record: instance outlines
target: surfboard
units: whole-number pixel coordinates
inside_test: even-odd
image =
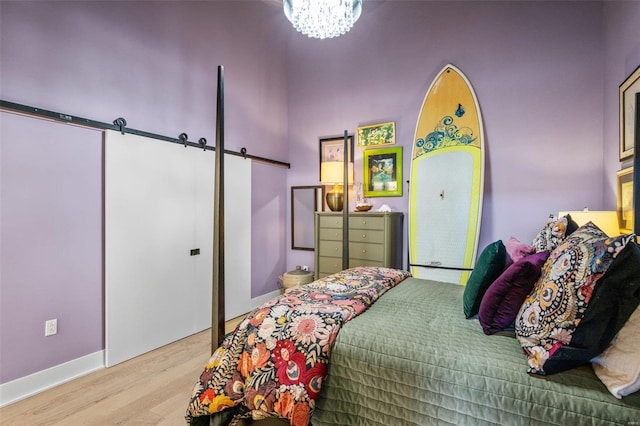
[[[455,66],[448,64],[438,74],[427,91],[417,122],[413,143],[409,190],[409,230],[408,237],[410,270],[414,277],[465,284],[475,264],[481,220],[484,179],[484,136],[480,109],[474,90],[465,75]]]

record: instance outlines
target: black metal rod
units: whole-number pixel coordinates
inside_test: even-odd
[[[211,354],[223,342],[225,331],[225,305],[224,230],[224,155],[215,154],[214,192],[214,242],[212,288]],[[217,97],[216,130],[216,146],[224,153],[224,66],[218,66]]]
[[[261,162],[265,163],[279,166],[289,168],[291,167],[290,163],[253,155],[245,153],[245,154],[236,151],[226,150],[225,148],[224,153],[245,158],[246,159],[250,159]]]
[[[452,270],[467,271],[471,271],[474,269],[472,268],[461,268],[453,267],[439,266],[431,265],[417,264],[409,263],[409,266],[417,267],[421,267],[437,269]]]
[[[116,124],[120,119],[115,120],[113,124],[89,119],[26,105],[3,100],[0,100],[0,108],[10,110],[29,115],[31,115],[77,125],[106,130],[114,130],[126,133],[178,144],[202,149],[215,151],[216,147],[204,145],[198,142],[191,142],[181,139],[135,129],[126,127]],[[223,153],[238,156],[269,164],[290,168],[290,163],[280,161],[249,154],[243,153],[225,149]]]
[[[347,129],[344,132],[344,147],[343,151],[344,155],[343,164],[343,227],[342,231],[343,236],[342,265],[343,270],[349,268],[349,189],[349,160],[350,158],[348,134]]]

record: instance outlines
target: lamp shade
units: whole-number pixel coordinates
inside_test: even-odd
[[[590,221],[593,223],[610,237],[612,237],[620,235],[620,231],[617,213],[616,211],[591,211],[587,209],[581,211],[565,211],[559,212],[559,217],[569,214],[574,221],[580,226]]]
[[[342,185],[344,180],[344,162],[321,162],[321,183],[328,185],[333,185],[337,184]],[[348,163],[349,184],[353,184],[353,163]]]

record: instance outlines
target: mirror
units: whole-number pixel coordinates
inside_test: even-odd
[[[323,206],[323,186],[291,186],[291,248],[295,250],[314,250],[315,217],[314,213],[321,210]]]

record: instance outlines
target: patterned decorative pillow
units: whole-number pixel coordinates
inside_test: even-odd
[[[572,243],[577,243],[593,239],[604,239],[608,238],[608,235],[592,222],[590,221],[580,227],[570,235],[566,238],[565,242]]]
[[[552,251],[565,239],[568,221],[566,216],[558,219],[556,216],[551,216],[546,223],[533,240],[532,245],[536,252],[545,251]]]
[[[479,257],[473,270],[470,275],[463,294],[463,311],[467,319],[477,315],[482,298],[489,287],[495,280],[505,269],[507,255],[505,246],[500,239],[488,245],[482,252]]]
[[[506,269],[491,285],[483,297],[479,309],[479,321],[485,334],[493,334],[503,330],[513,323],[520,308],[536,282],[540,277],[542,267],[549,255],[549,251],[543,251],[521,258]]]
[[[640,248],[631,240],[617,255],[605,273],[597,282],[587,308],[582,319],[572,335],[570,344],[560,347],[556,353],[545,364],[545,373],[551,374],[557,371],[562,371],[586,363],[604,351],[629,318],[640,303]],[[637,367],[640,372],[640,366]]]
[[[542,275],[520,309],[516,321],[516,335],[528,359],[529,372],[535,374],[552,374],[544,369],[548,360],[554,357],[560,348],[571,343],[572,336],[583,317],[587,308],[597,281],[606,271],[616,256],[635,235],[625,235],[610,239],[590,221],[577,230],[552,252],[543,269]]]

